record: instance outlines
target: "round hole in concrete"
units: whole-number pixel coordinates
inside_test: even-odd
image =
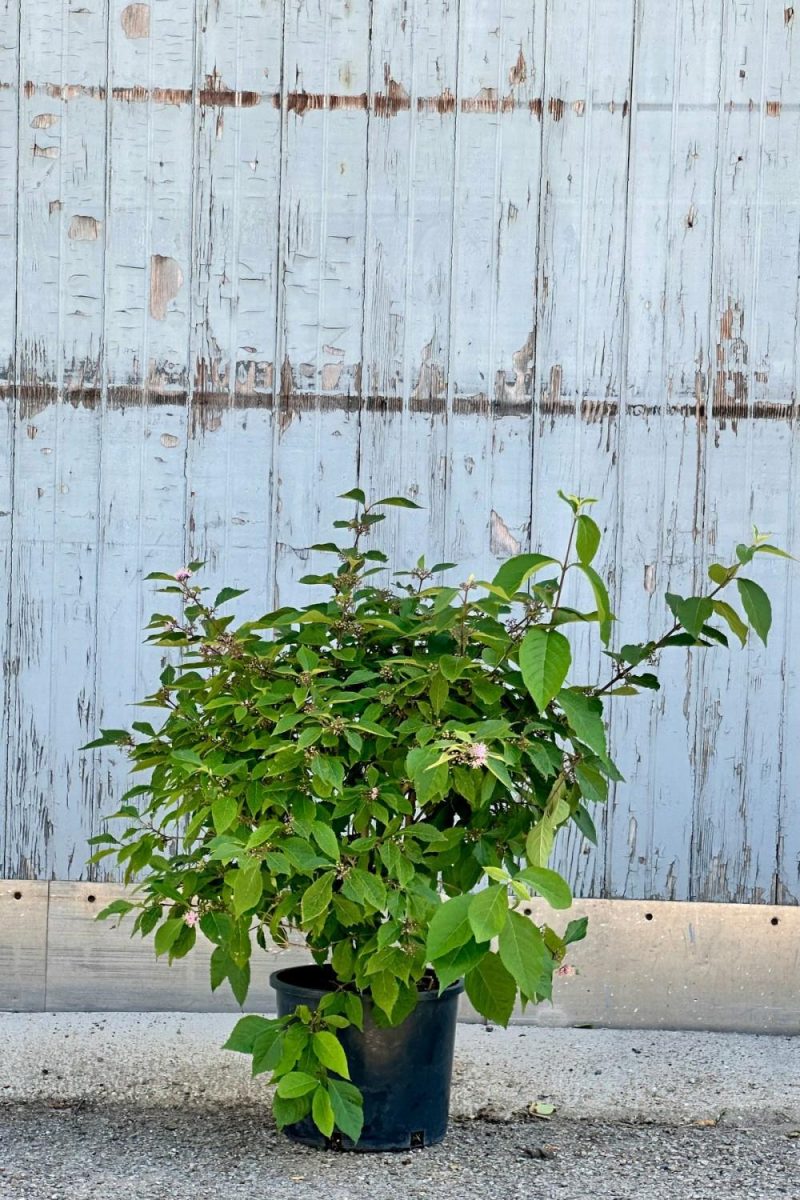
[[[772,917],[769,923],[773,926],[777,926],[779,923],[779,918],[777,917]]]
[[[13,899],[18,900],[22,899],[22,893],[19,891],[15,891],[13,894]]]
[[[95,895],[90,893],[87,897],[88,904],[89,903],[94,903],[96,899]]]
[[[645,914],[645,920],[650,921],[654,920],[653,919],[653,914],[649,912]]]

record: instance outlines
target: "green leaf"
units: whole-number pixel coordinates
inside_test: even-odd
[[[381,911],[385,908],[387,899],[386,888],[382,880],[376,876],[360,868],[352,868],[345,877],[342,890],[345,896],[357,903],[364,905],[376,911]]]
[[[575,824],[583,836],[594,845],[597,845],[597,832],[593,821],[587,810],[579,804],[572,814],[572,818]]]
[[[315,1125],[325,1137],[330,1137],[334,1130],[335,1118],[333,1107],[327,1090],[320,1084],[313,1095],[312,1108],[312,1117]]]
[[[312,1047],[318,1061],[324,1066],[346,1079],[351,1078],[345,1052],[337,1037],[329,1031],[320,1031],[313,1034],[312,1039]]]
[[[528,832],[526,840],[526,853],[529,865],[542,867],[546,867],[552,852],[556,830],[570,816],[570,806],[564,798],[567,783],[561,778],[554,786],[544,812],[535,826]]]
[[[320,917],[327,913],[331,905],[333,884],[335,879],[335,872],[330,871],[317,878],[303,894],[301,904],[302,925],[306,927],[313,927]]]
[[[699,636],[703,626],[712,614],[713,609],[712,601],[707,597],[692,597],[683,599],[668,593],[666,599],[676,618],[684,629],[695,639]]]
[[[429,695],[433,711],[436,716],[440,714],[448,698],[449,692],[449,686],[447,681],[441,673],[437,672],[433,677],[429,689]]]
[[[329,826],[319,821],[315,821],[312,826],[312,836],[326,856],[333,860],[338,862],[340,857],[340,851],[338,839],[333,829]]]
[[[353,500],[365,505],[366,501],[365,493],[358,488],[354,488],[344,494],[340,494],[338,498]]]
[[[565,945],[574,943],[584,939],[586,935],[588,923],[588,918],[584,916],[569,922],[565,933],[562,939]]]
[[[469,909],[473,898],[471,894],[464,894],[445,901],[435,912],[429,923],[427,942],[427,953],[429,958],[434,961],[465,944],[472,936],[472,929],[469,917]]]
[[[572,894],[568,883],[556,872],[544,867],[529,866],[517,874],[516,879],[521,880],[529,885],[555,909],[568,909],[572,903]]]
[[[443,655],[439,660],[439,669],[442,675],[447,681],[452,682],[456,681],[463,672],[466,667],[468,660],[451,655]]]
[[[375,501],[372,507],[379,505],[384,505],[408,509],[421,510],[422,506],[404,497],[392,496]]]
[[[506,922],[508,914],[508,898],[506,886],[499,884],[484,889],[471,896],[468,912],[469,923],[477,943],[486,942],[498,935]]]
[[[261,898],[263,891],[263,881],[260,863],[255,862],[234,871],[233,894],[233,902],[234,912],[237,917],[256,907]]]
[[[263,1073],[273,1071],[282,1057],[283,1049],[283,1026],[276,1020],[272,1029],[265,1029],[255,1040],[252,1050],[252,1064],[251,1073],[253,1077]]]
[[[517,984],[514,977],[502,962],[498,954],[489,951],[480,962],[465,975],[465,989],[468,997],[476,1010],[487,1019],[506,1027],[512,1015],[517,994]]]
[[[282,1077],[278,1082],[276,1091],[278,1096],[290,1099],[302,1096],[314,1090],[318,1085],[318,1079],[308,1073],[300,1071],[292,1071]]]
[[[746,644],[748,633],[748,627],[733,607],[725,602],[718,600],[713,600],[713,611],[724,620],[728,625],[730,629],[739,640],[742,646]]]
[[[737,584],[741,600],[750,624],[757,635],[766,646],[772,619],[771,603],[765,591],[756,583],[748,579],[738,579]]]
[[[586,762],[578,763],[575,769],[575,775],[583,796],[589,801],[597,803],[604,803],[608,797],[608,784],[607,780],[600,770],[592,764]]]
[[[123,916],[134,909],[136,906],[130,902],[123,899],[118,899],[113,901],[99,912],[95,919],[98,920],[104,920],[113,915]]]
[[[405,769],[414,786],[419,804],[424,805],[443,794],[447,784],[448,770],[446,763],[435,766],[440,756],[439,751],[431,747],[416,747],[409,751],[406,757]]]
[[[246,594],[247,589],[236,589],[228,587],[224,587],[216,596],[214,603],[215,608],[225,603],[242,595]]]
[[[383,970],[370,976],[370,991],[375,1005],[385,1013],[389,1019],[391,1016],[399,995],[399,983],[397,977],[387,970]]]
[[[511,596],[518,592],[525,581],[547,565],[557,565],[557,560],[547,556],[532,553],[516,556],[506,561],[496,574],[492,582],[507,595]]]
[[[170,754],[171,760],[182,765],[203,767],[204,763],[196,751],[189,749],[175,749]]]
[[[605,723],[603,717],[603,705],[599,697],[587,695],[575,689],[564,689],[559,692],[557,699],[571,727],[578,739],[600,755],[605,755],[607,751]]]
[[[595,557],[601,541],[601,532],[596,523],[588,515],[579,515],[576,520],[576,547],[579,560],[584,565],[589,565]]]
[[[251,1054],[257,1039],[263,1033],[273,1031],[280,1032],[276,1021],[255,1015],[249,1015],[240,1019],[234,1027],[228,1039],[222,1048],[237,1052]]]
[[[725,586],[734,578],[738,570],[738,566],[725,567],[719,563],[714,563],[708,569],[709,578],[716,584],[720,586]]]
[[[486,943],[478,944],[472,937],[468,942],[443,957],[436,960],[436,975],[441,992],[457,979],[463,976],[480,962],[489,950]]]
[[[594,597],[598,618],[600,622],[600,633],[602,644],[607,645],[610,639],[611,631],[611,623],[615,620],[611,609],[609,596],[605,583],[595,569],[587,563],[580,563],[579,567],[590,584]]]
[[[352,1084],[332,1079],[328,1081],[328,1093],[334,1113],[336,1126],[355,1143],[360,1137],[363,1126],[363,1099],[357,1088]]]
[[[224,793],[212,803],[212,816],[216,833],[220,834],[226,831],[233,823],[239,812],[238,802],[235,798]]]
[[[532,922],[517,912],[512,911],[498,941],[499,956],[503,964],[513,977],[523,994],[529,998],[547,993],[549,986],[551,960],[541,933]]]
[[[312,1103],[310,1095],[308,1094],[301,1097],[293,1098],[282,1097],[276,1095],[273,1100],[273,1114],[278,1128],[282,1129],[288,1125],[292,1125],[303,1119],[310,1112]]]
[[[571,664],[571,653],[569,641],[557,631],[534,627],[526,633],[519,648],[519,664],[525,685],[541,712],[562,688]]]
[[[186,926],[182,918],[170,918],[160,925],[155,935],[154,941],[155,955],[160,956],[170,950],[176,940]]]

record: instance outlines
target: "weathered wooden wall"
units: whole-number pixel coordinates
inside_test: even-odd
[[[755,521],[795,548],[800,208],[800,14],[782,0],[286,0],[0,0],[0,252],[6,275],[0,298],[0,595],[4,699],[0,732],[0,875],[36,878],[85,878],[85,843],[125,784],[121,762],[75,751],[99,725],[126,724],[158,665],[139,635],[153,598],[141,574],[207,557],[212,578],[251,586],[247,612],[290,598],[344,487],[407,491],[427,506],[386,528],[390,546],[407,559],[424,549],[484,574],[501,555],[564,538],[558,486],[598,496],[597,516],[609,531],[604,559],[625,638],[662,629],[665,588],[688,589],[717,551],[724,555]],[[628,780],[606,812],[597,853],[576,841],[563,848],[563,863],[583,894],[793,903],[800,894],[800,681],[800,588],[790,566],[771,559],[763,567],[776,604],[771,650],[674,657],[659,697],[614,704],[613,737]]]

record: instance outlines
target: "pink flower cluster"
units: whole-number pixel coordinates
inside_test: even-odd
[[[189,910],[184,917],[184,921],[187,926],[193,927],[197,925],[199,920],[199,916],[197,912],[193,910]]]
[[[179,583],[185,583],[192,577],[192,573],[189,569],[184,567],[175,572],[174,577]]]
[[[477,742],[468,747],[467,752],[469,759],[469,763],[472,768],[478,768],[486,766],[488,751],[486,744],[481,742]]]

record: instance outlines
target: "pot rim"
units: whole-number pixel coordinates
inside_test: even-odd
[[[312,987],[293,981],[291,977],[301,972],[305,973],[311,970],[324,970],[314,963],[283,967],[270,974],[269,983],[273,990],[286,992],[293,991],[304,996],[321,998],[336,989],[331,986]],[[418,991],[418,1003],[439,1001],[464,992],[464,979],[457,979],[441,992],[435,989]],[[371,1003],[370,998],[356,991],[354,994],[361,995],[365,1002]]]

